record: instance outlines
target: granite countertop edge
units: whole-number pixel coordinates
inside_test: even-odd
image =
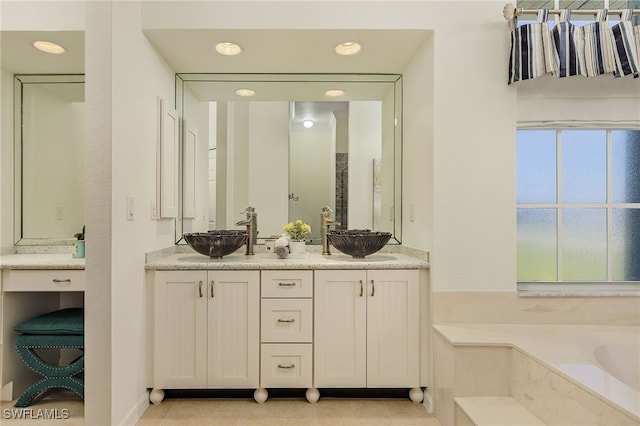
[[[289,258],[281,259],[268,257],[263,254],[258,254],[251,256],[240,254],[235,254],[219,259],[211,259],[196,253],[178,253],[147,263],[145,268],[152,271],[189,270],[281,270],[285,269],[294,270],[333,269],[428,269],[430,263],[401,254],[381,253],[372,255],[362,259],[355,259],[341,254],[328,256],[309,252],[305,258]]]

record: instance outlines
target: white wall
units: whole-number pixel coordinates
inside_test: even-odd
[[[108,141],[90,142],[87,169],[97,170],[98,178],[107,178],[111,174],[109,185],[93,185],[94,196],[87,199],[88,210],[111,223],[111,234],[99,242],[92,240],[92,244],[87,246],[87,274],[88,278],[87,307],[92,308],[110,302],[110,324],[110,360],[100,359],[88,373],[104,368],[113,372],[104,384],[110,391],[101,390],[100,395],[92,394],[89,403],[104,404],[105,394],[110,395],[111,409],[108,417],[103,413],[94,414],[88,404],[85,418],[87,424],[112,424],[131,423],[148,402],[145,386],[146,355],[145,350],[145,252],[174,244],[174,224],[172,220],[151,221],[151,202],[155,201],[156,177],[155,159],[158,134],[157,96],[169,100],[174,99],[174,85],[173,72],[158,55],[140,30],[140,2],[112,2],[109,29],[96,22],[96,31],[99,26],[105,50],[93,51],[98,41],[87,45],[87,91],[91,83],[108,90],[112,100],[111,121],[104,117],[98,118],[112,135]],[[102,62],[98,57],[111,56],[112,63],[98,81],[92,79],[90,64]],[[126,197],[135,199],[135,219],[130,221],[126,219]],[[110,271],[106,280],[95,275],[92,266],[98,262]],[[104,286],[108,289],[102,291],[107,300],[90,298],[96,286]],[[103,166],[97,163],[99,153],[109,158],[111,163],[109,170],[100,170]],[[95,197],[103,197],[111,201],[106,211],[94,212],[101,203]],[[97,260],[94,250],[107,253],[106,260]],[[102,142],[111,148],[107,151],[95,145]],[[104,13],[109,13],[108,7],[97,5],[95,13],[100,13],[99,7],[105,7]],[[88,375],[88,379],[103,379],[99,373],[93,377]]]
[[[431,36],[423,45],[403,73],[403,174],[402,202],[404,207],[402,217],[402,243],[407,246],[432,251],[434,230],[433,217],[434,192],[433,159],[434,133],[434,84],[433,80],[434,66],[434,36]],[[415,207],[414,221],[410,219],[409,208],[412,203]]]

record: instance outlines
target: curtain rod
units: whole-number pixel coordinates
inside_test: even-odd
[[[517,8],[512,4],[509,3],[504,6],[503,11],[503,15],[505,20],[509,20],[515,16],[526,14],[537,14],[539,9],[529,9]],[[595,15],[600,9],[572,9],[571,12],[572,15]],[[608,10],[608,15],[619,15],[624,11],[620,9],[614,10]],[[549,9],[548,12],[551,15],[558,15],[561,13],[561,9]],[[633,15],[640,15],[640,9],[633,9]]]

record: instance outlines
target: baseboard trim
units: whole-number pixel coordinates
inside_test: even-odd
[[[424,405],[426,409],[429,414],[433,414],[433,398],[430,392],[430,389],[427,388],[424,393],[423,405]]]
[[[150,404],[149,399],[149,392],[145,391],[143,395],[142,394],[137,403],[133,406],[128,415],[124,418],[120,424],[122,426],[133,426],[139,420]]]

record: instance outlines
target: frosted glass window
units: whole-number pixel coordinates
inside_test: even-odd
[[[557,281],[557,218],[556,209],[517,209],[517,276],[519,282]]]
[[[622,130],[620,131],[612,131],[612,202],[617,203],[640,203],[640,130]]]
[[[520,290],[547,289],[553,282],[597,282],[618,283],[616,288],[627,289],[627,282],[640,282],[640,130],[598,130],[584,129],[532,130],[517,131],[517,277]]]
[[[556,130],[536,130],[532,131],[520,130],[517,134],[517,203],[556,203],[556,198]]]
[[[612,240],[613,264],[613,281],[640,281],[640,209],[613,209],[612,214]]]
[[[606,203],[607,163],[606,131],[592,130],[572,130],[562,132],[562,196],[561,201],[567,203]]]
[[[562,277],[564,281],[607,281],[607,214],[606,209],[563,209],[562,214],[562,238],[561,243]]]

